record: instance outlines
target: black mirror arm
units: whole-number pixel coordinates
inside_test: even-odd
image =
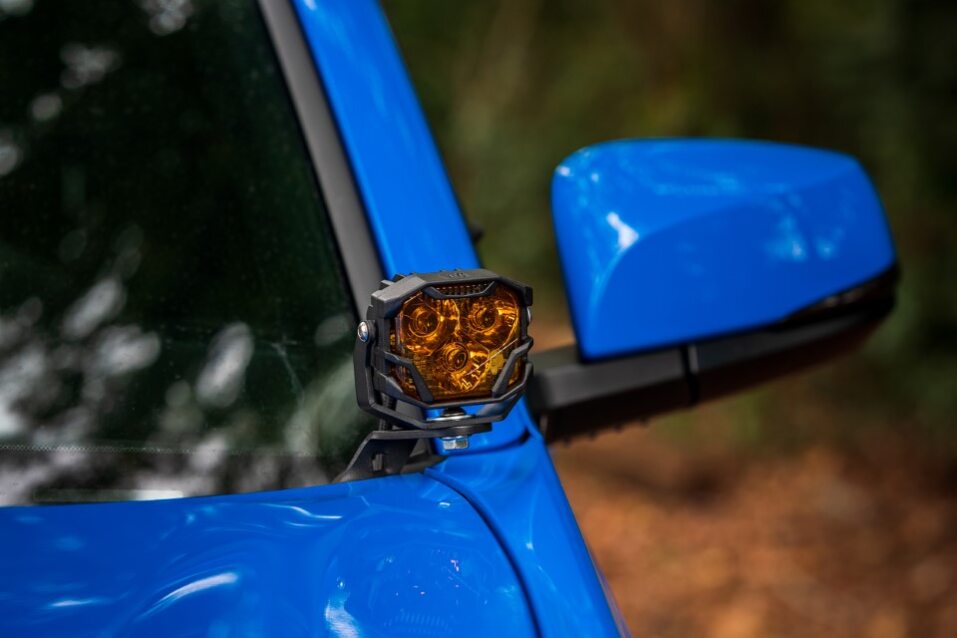
[[[528,385],[528,403],[548,442],[564,439],[642,420],[740,391],[850,351],[862,343],[889,313],[893,306],[893,296],[879,295],[837,310],[819,313],[796,315],[793,319],[769,328],[617,358],[583,363],[573,345],[531,356],[536,373]]]

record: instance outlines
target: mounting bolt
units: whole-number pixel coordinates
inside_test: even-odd
[[[451,436],[449,437],[441,437],[440,439],[443,451],[461,450],[469,448],[469,436]]]
[[[363,321],[358,324],[357,331],[357,335],[360,341],[364,342],[368,342],[370,337],[370,331],[368,323],[365,321]]]

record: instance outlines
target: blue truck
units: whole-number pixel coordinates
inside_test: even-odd
[[[550,460],[547,444],[724,396],[829,357],[861,342],[892,309],[897,268],[890,232],[875,190],[856,161],[839,153],[778,144],[727,140],[621,140],[583,148],[558,165],[552,183],[554,224],[576,338],[575,346],[532,354],[526,394],[491,428],[454,441],[427,440],[421,460],[351,474],[359,448],[378,424],[356,404],[355,331],[382,279],[480,268],[473,242],[383,14],[375,0],[162,1],[57,3],[21,0],[0,5],[0,505],[0,636],[627,636],[627,629],[587,549]]]

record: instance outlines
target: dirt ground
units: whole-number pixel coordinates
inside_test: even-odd
[[[866,449],[839,450],[832,446],[812,446],[782,454],[748,455],[674,443],[656,426],[637,427],[553,447],[553,456],[584,535],[609,582],[632,632],[637,636],[861,636],[877,638],[912,636],[957,636],[957,484],[952,469],[935,464],[900,441],[881,441]]]

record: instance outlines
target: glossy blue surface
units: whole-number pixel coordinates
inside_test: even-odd
[[[454,457],[428,470],[428,475],[447,484],[468,498],[482,514],[509,552],[529,595],[542,635],[577,637],[627,635],[627,629],[616,608],[609,608],[602,582],[595,568],[540,435],[534,433],[522,444],[480,455]]]
[[[452,457],[426,475],[414,475],[272,493],[109,505],[0,509],[0,636],[168,635],[387,636],[606,636],[621,633],[543,444],[522,403],[491,434],[474,438],[468,453]],[[435,148],[381,12],[372,0],[295,0],[334,111],[385,267],[395,273],[475,266],[479,264]]]
[[[381,10],[373,0],[294,0],[317,65],[321,69],[327,93],[358,182],[385,269],[400,273],[474,267],[479,263],[437,151]],[[469,449],[443,462],[431,475],[452,485],[480,509],[524,578],[543,636],[608,636],[626,632],[619,616],[610,606],[543,444],[522,401],[504,421],[496,424],[492,433],[472,437]]]
[[[381,8],[375,0],[294,0],[340,130],[387,275],[480,266],[438,152]]]
[[[255,636],[447,636],[534,635],[534,626],[520,582],[495,538],[473,508],[455,491],[420,474],[341,485],[238,496],[82,506],[0,509],[0,636]]]
[[[774,322],[827,296],[867,281],[894,265],[895,252],[880,201],[865,173],[855,159],[833,152],[773,143],[712,140],[668,140],[660,141],[620,141],[583,149],[566,159],[556,170],[552,187],[554,222],[579,348],[585,358],[600,358],[731,332]]]
[[[447,175],[384,15],[376,0],[294,0],[315,62],[322,75],[325,89],[366,208],[366,212],[387,276],[459,268],[479,268],[479,262]],[[500,447],[523,437],[526,425],[518,414],[496,424],[492,433],[475,437],[465,454]]]

